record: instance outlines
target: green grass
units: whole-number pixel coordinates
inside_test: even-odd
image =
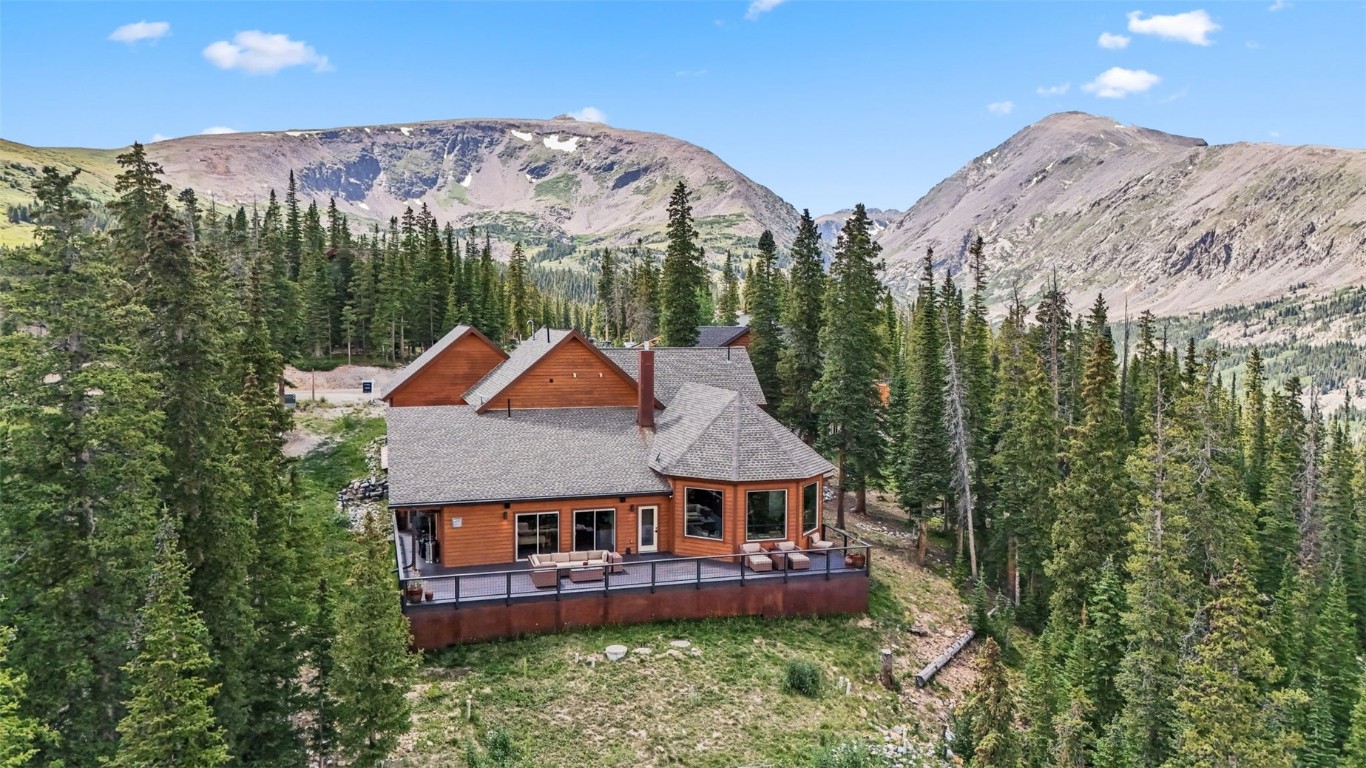
[[[412,746],[399,764],[411,766],[447,766],[467,741],[494,727],[507,730],[534,766],[782,766],[809,765],[821,748],[851,736],[867,735],[868,719],[885,722],[896,716],[897,697],[875,686],[880,635],[859,625],[859,617],[815,619],[726,619],[584,629],[570,633],[456,647],[429,654],[413,698],[416,712]],[[797,658],[813,660],[823,676],[825,693],[815,700],[783,690],[788,662]],[[607,644],[652,648],[650,656],[630,655],[622,662],[607,662],[601,655]],[[838,676],[856,681],[853,696],[834,690]],[[693,647],[678,652],[669,645],[672,639],[688,639]],[[472,722],[463,718],[467,696],[472,701]]]
[[[337,418],[325,418],[316,413],[319,409],[301,409],[295,413],[296,423],[303,428],[326,435],[327,439],[320,447],[299,459],[296,465],[296,480],[300,503],[314,510],[331,509],[335,504],[336,492],[353,479],[367,475],[365,448],[371,440],[385,433],[384,418],[348,413]]]
[[[563,173],[536,184],[534,188],[534,197],[538,199],[549,199],[559,201],[567,204],[572,202],[580,187],[580,180],[574,173]]]

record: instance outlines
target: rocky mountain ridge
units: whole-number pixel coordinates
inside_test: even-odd
[[[703,149],[671,137],[561,118],[549,120],[467,119],[395,125],[191,136],[148,144],[147,154],[165,168],[167,181],[177,188],[193,187],[202,198],[235,205],[261,203],[271,187],[282,195],[290,170],[296,173],[300,197],[324,205],[330,197],[355,222],[382,222],[424,202],[439,218],[458,227],[481,226],[506,235],[543,242],[624,245],[643,237],[648,242],[662,239],[668,195],[680,179],[694,191],[693,211],[703,244],[715,248],[741,248],[753,243],[764,229],[771,229],[781,244],[792,242],[798,214],[788,203]],[[42,163],[85,169],[81,184],[98,200],[111,196],[115,150],[43,149],[0,141],[0,167],[11,196],[21,200]]]
[[[1026,299],[1036,295],[1052,277],[1084,304],[1099,290],[1115,308],[1126,302],[1132,312],[1146,308],[1170,315],[1274,299],[1290,286],[1306,284],[1322,292],[1366,281],[1366,150],[1242,143],[1210,147],[1205,141],[1117,123],[1113,119],[1080,113],[1062,113],[1030,125],[937,185],[877,236],[887,262],[886,281],[897,291],[911,293],[926,247],[934,247],[937,265],[963,270],[971,237],[984,236],[996,302],[1004,301],[1016,287]]]

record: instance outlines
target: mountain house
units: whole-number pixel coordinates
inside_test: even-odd
[[[765,412],[763,395],[744,347],[601,349],[577,331],[541,329],[508,354],[475,329],[459,325],[399,373],[387,390],[389,504],[394,513],[396,564],[416,647],[424,648],[580,626],[713,616],[832,614],[867,610],[869,546],[825,523],[822,504],[832,465]]]

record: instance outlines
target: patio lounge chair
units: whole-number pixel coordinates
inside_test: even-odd
[[[808,549],[813,550],[827,550],[834,546],[832,542],[822,539],[818,533],[811,533],[808,538]]]
[[[810,561],[808,557],[797,549],[797,545],[788,539],[775,544],[770,556],[776,568],[780,570],[786,569],[793,570],[807,570],[810,566]]]
[[[774,564],[760,544],[756,543],[745,543],[738,548],[743,559],[743,565],[757,572],[771,572]]]

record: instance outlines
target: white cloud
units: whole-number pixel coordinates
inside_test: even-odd
[[[1154,15],[1144,19],[1141,10],[1128,13],[1128,30],[1136,34],[1155,35],[1163,39],[1190,43],[1196,45],[1207,46],[1211,44],[1208,35],[1220,29],[1220,25],[1214,22],[1205,10],[1197,10],[1173,15]]]
[[[1069,92],[1072,83],[1069,82],[1058,85],[1050,86],[1041,86],[1036,89],[1037,93],[1042,96],[1057,96],[1064,95]]]
[[[212,126],[201,131],[201,135],[210,135],[229,134],[238,132],[237,130],[226,126]]]
[[[1269,131],[1269,136],[1272,138],[1279,138],[1281,134],[1279,131],[1271,130],[1273,131]]]
[[[1120,67],[1114,67],[1101,74],[1094,80],[1081,86],[1082,90],[1094,94],[1100,98],[1123,98],[1131,93],[1140,93],[1148,90],[1160,81],[1160,77],[1144,70],[1132,70]]]
[[[295,66],[312,65],[317,72],[332,70],[327,57],[320,54],[311,46],[302,41],[296,41],[283,34],[270,34],[255,30],[237,32],[232,42],[224,41],[214,42],[203,50],[204,57],[220,69],[239,69],[251,74],[272,74],[282,69]]]
[[[754,21],[763,14],[775,8],[787,0],[752,0],[747,10],[745,17],[747,20]]]
[[[597,108],[592,106],[588,106],[579,110],[569,112],[568,115],[576,121],[607,124],[607,116],[604,112]]]
[[[1272,5],[1268,7],[1268,11],[1275,12],[1289,8],[1294,6],[1285,0],[1276,0]]]
[[[149,22],[144,20],[137,22],[123,25],[115,30],[108,36],[109,40],[130,44],[134,44],[142,40],[156,40],[170,33],[170,26],[169,22]]]
[[[1117,50],[1126,48],[1132,39],[1128,36],[1104,32],[1099,36],[1098,43],[1099,46],[1106,49]]]
[[[173,137],[166,136],[158,133],[154,133],[149,143],[155,143],[167,140]]]
[[[987,105],[987,110],[993,114],[1000,115],[1009,115],[1013,110],[1015,105],[1012,101],[1008,101],[994,102]]]

